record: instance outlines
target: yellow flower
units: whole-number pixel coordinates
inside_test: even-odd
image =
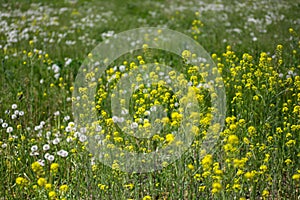
[[[16,178],[16,184],[20,185],[24,185],[28,182],[25,178],[21,177],[17,177],[19,178]]]
[[[248,131],[251,136],[256,134],[256,128],[254,126],[250,126],[249,128],[248,126]]]
[[[167,134],[166,137],[166,142],[169,143],[170,143],[174,141],[174,135],[172,134]]]
[[[267,171],[267,166],[265,165],[261,165],[260,168],[260,170],[264,171],[263,172]]]
[[[245,178],[250,180],[251,179],[255,176],[255,172],[253,171],[249,172],[246,172],[244,175]]]
[[[199,186],[198,190],[200,191],[198,192],[203,192],[205,190],[206,186]]]
[[[194,170],[195,167],[191,164],[188,164],[188,168],[191,170]]]
[[[50,171],[53,173],[57,173],[59,165],[60,164],[54,163],[52,163],[50,167]]]
[[[232,188],[236,191],[241,189],[241,185],[236,183],[234,184],[233,184]]]
[[[143,197],[143,200],[152,200],[151,196],[147,195],[148,196]]]
[[[51,199],[55,199],[56,195],[56,192],[54,191],[50,191],[48,194],[49,198]]]
[[[34,172],[36,173],[40,173],[44,170],[43,169],[39,162],[35,161],[37,162],[32,163],[31,167]]]
[[[130,190],[132,190],[134,188],[134,184],[131,183],[129,184],[124,185],[124,187]]]
[[[185,60],[186,59],[190,57],[191,57],[191,52],[189,50],[185,50],[182,52],[182,56]]]
[[[246,136],[245,138],[244,136],[243,141],[245,144],[250,144],[250,142],[248,138]]]
[[[231,144],[238,144],[239,140],[237,136],[235,135],[230,135],[227,140],[228,143]]]
[[[280,43],[279,46],[278,44],[276,49],[279,51],[282,51],[283,47]]]
[[[221,183],[217,182],[214,182],[212,185],[212,189],[213,187],[212,192],[213,193],[217,193],[221,191],[222,187]]]
[[[47,183],[45,186],[46,189],[51,189],[52,185],[53,184]]]
[[[98,187],[101,188],[99,189],[104,191],[108,189],[108,186],[107,186],[103,184],[98,184]]]
[[[213,155],[209,154],[207,155],[202,159],[201,163],[204,169],[207,169],[205,170],[209,169],[212,164],[213,160],[212,161],[212,156]]]
[[[45,186],[47,182],[45,178],[39,178],[37,182],[39,186]]]
[[[63,185],[61,185],[59,189],[60,191],[65,192],[68,190],[68,186],[65,184]]]
[[[268,196],[269,195],[269,191],[267,190],[263,190],[262,195],[264,197]]]
[[[292,160],[290,159],[286,159],[285,162],[287,165],[291,164],[292,162]]]
[[[294,174],[292,177],[293,180],[299,180],[300,178],[300,174]]]

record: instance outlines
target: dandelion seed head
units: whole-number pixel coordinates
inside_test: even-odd
[[[33,145],[31,148],[32,153],[33,152],[38,150],[38,146],[37,145]]]
[[[43,146],[43,150],[46,151],[50,149],[50,145],[48,144],[44,144]]]
[[[17,109],[18,105],[17,107],[17,104],[12,104],[11,108],[14,110]]]
[[[8,127],[6,131],[8,133],[9,133],[13,132],[13,128],[12,127]]]

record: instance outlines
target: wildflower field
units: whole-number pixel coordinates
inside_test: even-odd
[[[0,199],[47,199],[51,200],[84,199],[140,199],[144,200],[169,199],[300,199],[300,3],[296,1],[266,0],[258,1],[236,0],[196,0],[186,1],[178,0],[112,1],[83,0],[45,1],[31,0],[0,0],[0,173],[2,182],[0,186]],[[106,45],[124,31],[136,29],[151,30],[143,35],[148,43],[139,44],[138,35],[130,44],[142,47],[122,55],[109,62],[98,62],[95,49],[98,44]],[[199,55],[187,48],[177,53],[152,48],[151,44],[173,47],[182,41],[165,33],[184,34],[201,45],[208,53]],[[102,49],[101,54],[116,52],[127,45],[122,44],[112,49]],[[149,158],[158,157],[155,163]]]

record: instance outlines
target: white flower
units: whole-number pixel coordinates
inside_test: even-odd
[[[122,109],[121,114],[123,115],[127,115],[129,113],[127,109]]]
[[[64,121],[66,121],[70,120],[70,116],[65,116],[64,119]]]
[[[7,147],[7,144],[5,143],[4,142],[1,146],[3,149]]]
[[[117,116],[113,116],[112,119],[114,123],[118,122],[118,117]]]
[[[38,146],[36,145],[35,145],[31,147],[31,151],[33,152],[38,150]]]
[[[11,117],[11,119],[16,119],[17,117],[17,115],[13,114]]]
[[[68,58],[65,63],[65,66],[71,65],[70,64],[72,61],[72,59],[70,58]]]
[[[59,138],[55,138],[52,142],[55,146],[57,144],[61,141],[60,140]]]
[[[51,154],[47,153],[44,155],[44,158],[48,160],[49,155]]]
[[[51,162],[54,160],[54,156],[48,153],[46,153],[44,157],[46,157],[44,158]]]
[[[54,75],[54,78],[57,79],[60,77],[60,74],[58,73]]]
[[[8,132],[6,133],[10,133],[14,130],[13,129],[12,127],[8,127],[6,131]]]
[[[138,123],[134,122],[131,124],[131,129],[134,129],[138,127]]]
[[[39,124],[38,126],[35,126],[34,129],[36,131],[40,130],[42,128]]]
[[[46,151],[50,149],[50,145],[49,144],[45,144],[44,146],[43,144],[43,150]]]
[[[282,78],[283,77],[283,73],[279,73],[278,77],[279,75],[279,78]]]
[[[1,125],[4,121],[4,120],[0,118],[0,123]]]
[[[150,115],[150,111],[145,111],[144,114],[145,116],[149,116]]]
[[[39,159],[38,162],[41,166],[45,166],[45,160]]]
[[[64,150],[61,150],[57,152],[57,156],[58,155],[62,157],[67,157],[68,156],[68,152]]]
[[[41,130],[37,133],[37,137],[42,137],[42,130]]]
[[[40,123],[41,126],[44,126],[45,124],[44,120],[43,122],[42,120]]]
[[[97,125],[95,130],[96,132],[100,132],[102,129],[103,128],[99,125]]]
[[[2,125],[3,129],[4,128],[8,127],[8,124],[4,122]]]
[[[12,109],[15,109],[13,110],[17,109],[17,105],[16,104],[12,104]]]
[[[79,136],[80,138],[81,133],[79,132],[75,132],[74,135],[74,137],[78,138]]]
[[[71,127],[67,126],[65,129],[66,132],[71,132],[72,128],[71,130]]]
[[[49,139],[51,135],[51,132],[49,131],[47,132],[46,133],[46,138]]]
[[[58,73],[60,69],[60,68],[57,64],[53,64],[52,67],[52,71],[53,69],[54,73]]]
[[[158,109],[157,108],[156,106],[152,106],[150,109],[151,112],[154,112]]]
[[[86,136],[82,134],[79,138],[80,142],[84,142],[88,139],[87,138]]]
[[[72,142],[72,138],[71,137],[67,137],[66,141],[69,143]]]
[[[12,138],[17,139],[19,137],[16,135],[12,135]]]
[[[14,113],[15,115],[19,115],[19,110],[15,110]]]
[[[119,70],[122,72],[124,72],[126,68],[124,65],[120,65],[122,66],[119,66]]]
[[[58,112],[57,110],[54,114],[54,116],[59,116],[60,114],[59,110]]]
[[[24,111],[19,111],[19,116],[23,116],[24,115]]]
[[[55,137],[59,138],[61,135],[61,133],[59,131],[54,134],[55,136]]]
[[[86,134],[86,130],[87,131],[85,127],[81,127],[83,128],[80,128],[80,132],[84,134],[85,132]]]
[[[32,152],[31,151],[30,156],[36,156],[40,154],[37,152]]]
[[[122,123],[126,120],[122,117],[120,117],[119,119],[118,117],[118,122]]]

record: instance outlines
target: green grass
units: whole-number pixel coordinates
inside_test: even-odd
[[[235,199],[299,199],[300,169],[299,156],[300,128],[300,4],[295,1],[210,1],[206,0],[200,1],[159,0],[151,1],[102,1],[90,0],[66,1],[2,0],[0,10],[0,174],[3,180],[0,186],[0,199]],[[88,144],[78,135],[79,129],[69,130],[74,119],[72,113],[72,93],[76,76],[89,53],[104,39],[103,34],[113,30],[114,34],[140,27],[165,27],[186,34],[200,43],[213,58],[223,79],[226,92],[226,121],[212,152],[202,152],[201,144],[206,133],[213,107],[209,102],[211,98],[203,88],[197,91],[199,104],[201,108],[199,130],[194,142],[181,158],[159,170],[142,174],[121,172],[116,164],[109,167],[100,162],[88,150]],[[129,147],[128,141],[135,152],[144,152],[168,145],[167,135],[176,130],[176,126],[168,122],[165,131],[160,134],[161,140],[154,141],[140,140],[124,135],[121,130],[110,125],[111,114],[109,96],[110,90],[103,86],[108,83],[108,76],[113,75],[107,71],[99,83],[97,100],[100,122],[104,134],[112,136],[106,140],[125,149]],[[130,62],[139,65],[140,59],[136,58],[141,55],[146,64],[157,62],[170,65],[176,70],[185,73],[186,79],[196,85],[201,82],[203,77],[179,56],[164,51],[154,51],[147,55],[142,51],[137,51],[132,54],[126,54],[117,59],[108,69],[124,64],[127,71],[132,70]],[[172,112],[170,99],[165,98],[168,89],[162,86],[162,91],[153,97],[170,110],[166,113],[171,119]],[[137,113],[139,108],[150,106],[137,101],[142,97],[141,90],[136,90],[131,100],[131,112]],[[32,164],[41,160],[45,162],[41,170],[36,171]],[[113,139],[118,139],[114,132],[119,132],[124,141],[118,143]],[[61,149],[69,152],[66,157],[56,155]],[[39,155],[31,155],[32,149],[37,144]],[[52,163],[59,163],[58,172],[50,168]],[[50,161],[45,158],[46,152],[54,156],[54,161]],[[23,111],[24,115],[12,116],[16,110]],[[39,178],[45,178],[48,185],[38,182]],[[44,144],[50,144],[50,150],[43,150]],[[56,137],[61,139],[58,144],[52,144]],[[109,83],[108,87],[113,88],[117,81]],[[63,185],[68,185],[68,190],[59,189]],[[7,127],[13,127],[13,132],[7,132]],[[160,86],[152,85],[149,91]],[[16,109],[11,108],[13,104],[17,105]],[[72,63],[66,64],[69,58]]]

